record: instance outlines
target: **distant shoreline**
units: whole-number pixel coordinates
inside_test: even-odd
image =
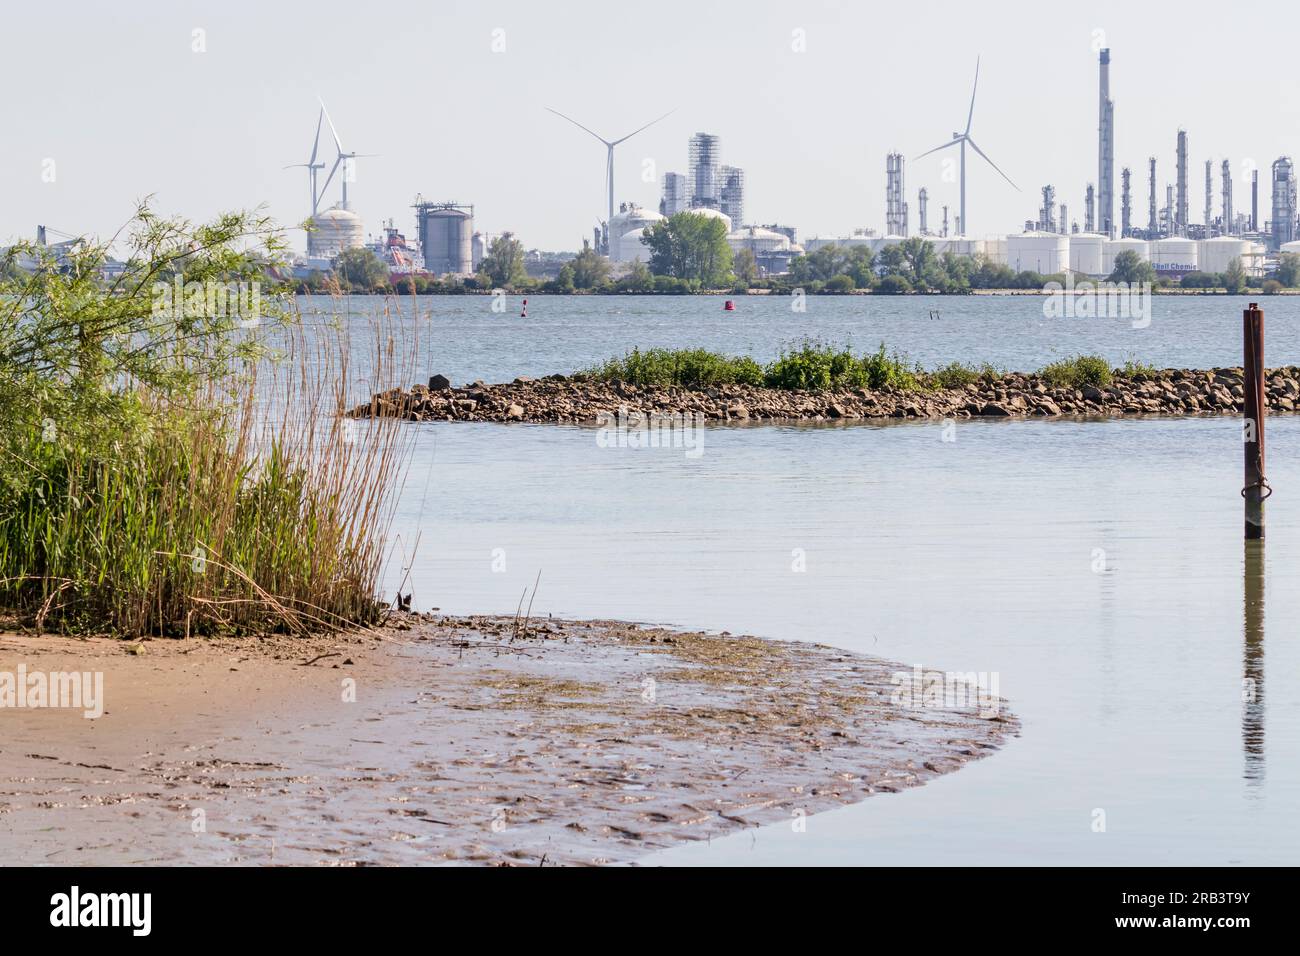
[[[833,297],[876,296],[892,299],[912,297],[953,299],[968,296],[1001,297],[1049,296],[1065,294],[1082,295],[1091,294],[1088,286],[1082,284],[1106,280],[1079,280],[1082,288],[1055,290],[1041,288],[1025,289],[972,289],[961,293],[923,292],[913,291],[892,293],[866,289],[839,291],[803,289],[806,295]],[[790,292],[759,288],[744,291],[726,290],[702,290],[694,292],[616,291],[607,290],[593,291],[550,292],[537,290],[503,290],[513,296],[527,298],[650,297],[675,298],[709,297],[716,298],[747,297],[787,297]],[[1300,296],[1300,289],[1284,289],[1271,293],[1264,293],[1258,288],[1231,294],[1223,289],[1153,288],[1151,294],[1157,296],[1213,296],[1229,298]],[[481,296],[492,296],[497,290],[461,289],[456,291],[439,290],[422,292],[349,290],[341,295],[409,298]],[[328,292],[294,292],[295,297],[328,297],[336,294]]]

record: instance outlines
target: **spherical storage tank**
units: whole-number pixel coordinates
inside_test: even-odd
[[[437,275],[453,274],[466,275],[473,273],[472,257],[473,215],[464,208],[448,205],[423,208],[420,226],[420,234],[426,270]]]
[[[609,234],[617,240],[610,243],[610,258],[614,261],[630,261],[637,260],[646,261],[648,257],[648,249],[641,241],[643,230],[654,223],[663,220],[664,216],[636,205],[624,204],[618,213],[612,217],[609,226]]]
[[[355,213],[340,206],[335,206],[317,214],[313,222],[313,227],[308,233],[308,255],[313,258],[333,258],[346,249],[363,247],[365,239],[363,222]]]
[[[1177,237],[1170,237],[1151,242],[1151,261],[1157,272],[1188,272],[1197,270],[1199,259],[1197,244],[1195,240]]]
[[[1088,233],[1077,233],[1069,236],[1070,250],[1070,269],[1074,272],[1089,276],[1099,276],[1104,274],[1103,253],[1106,237],[1100,234]]]
[[[1255,244],[1247,240],[1224,236],[1200,241],[1198,253],[1198,267],[1200,271],[1211,273],[1221,273],[1226,271],[1232,259],[1236,258],[1240,260],[1243,267],[1250,267],[1252,254],[1255,249]]]
[[[1101,274],[1109,276],[1113,272],[1115,260],[1119,254],[1125,251],[1136,252],[1140,259],[1144,261],[1150,261],[1150,244],[1145,241],[1129,237],[1116,240],[1108,240],[1103,242]]]
[[[784,234],[760,227],[749,226],[732,233],[728,237],[728,241],[734,252],[747,249],[757,254],[778,251],[786,251],[790,249],[791,245],[789,238]]]
[[[1069,236],[1044,232],[1029,232],[1007,237],[1007,264],[1014,272],[1031,271],[1046,275],[1062,272],[1069,268],[1070,254]]]

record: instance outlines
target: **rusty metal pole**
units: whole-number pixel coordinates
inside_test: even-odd
[[[1270,494],[1264,475],[1266,398],[1264,385],[1263,324],[1263,313],[1254,302],[1243,312],[1244,381],[1244,429],[1243,434],[1245,483],[1242,491],[1245,515],[1245,539],[1260,540],[1264,538],[1264,499]]]

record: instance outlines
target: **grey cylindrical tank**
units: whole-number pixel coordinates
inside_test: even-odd
[[[473,273],[472,258],[472,240],[473,224],[472,215],[465,210],[454,208],[431,208],[424,212],[423,249],[425,268],[435,274],[469,274]]]

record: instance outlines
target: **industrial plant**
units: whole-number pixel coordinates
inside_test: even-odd
[[[616,139],[608,139],[556,109],[550,112],[593,137],[605,148],[603,216],[597,216],[584,245],[609,260],[616,274],[648,259],[649,250],[642,240],[646,228],[684,211],[719,219],[733,250],[752,253],[760,276],[788,273],[792,259],[825,246],[870,246],[874,252],[917,235],[931,241],[936,252],[981,257],[1016,270],[1098,277],[1109,275],[1120,252],[1133,252],[1159,275],[1174,280],[1193,272],[1222,272],[1238,261],[1247,275],[1263,276],[1281,253],[1300,252],[1300,226],[1295,167],[1290,157],[1281,157],[1271,164],[1271,196],[1264,197],[1266,217],[1260,218],[1259,169],[1249,168],[1249,197],[1235,199],[1232,162],[1221,157],[1204,158],[1204,193],[1197,223],[1192,221],[1193,199],[1191,137],[1182,127],[1171,135],[1169,155],[1146,157],[1145,212],[1134,209],[1134,166],[1122,165],[1117,174],[1116,103],[1112,95],[1110,48],[1098,55],[1097,167],[1095,180],[1066,190],[1081,201],[1074,207],[1052,182],[1039,187],[1040,204],[1020,234],[976,235],[968,216],[967,150],[989,165],[1012,191],[1020,189],[972,137],[980,69],[978,58],[964,127],[915,159],[950,150],[956,151],[958,189],[956,214],[943,204],[933,228],[928,187],[921,185],[909,203],[904,152],[893,150],[885,156],[885,217],[883,234],[872,228],[855,229],[849,236],[810,237],[801,243],[795,227],[751,222],[746,204],[746,173],[742,167],[724,162],[720,136],[698,131],[687,142],[685,171],[664,172],[657,211],[630,200],[616,203],[615,148],[672,115],[668,112]],[[420,272],[436,276],[473,276],[495,237],[475,229],[474,206],[454,201],[414,201],[416,241],[410,243],[390,219],[380,237],[367,240],[362,219],[351,207],[348,190],[359,153],[345,150],[335,124],[322,102],[309,160],[289,168],[307,168],[310,200],[306,256],[297,262],[299,272],[329,270],[342,251],[368,247],[396,274]],[[321,133],[328,127],[335,154],[330,165],[320,158]],[[322,210],[325,195],[337,177],[339,201]],[[553,272],[566,254],[551,254]]]

